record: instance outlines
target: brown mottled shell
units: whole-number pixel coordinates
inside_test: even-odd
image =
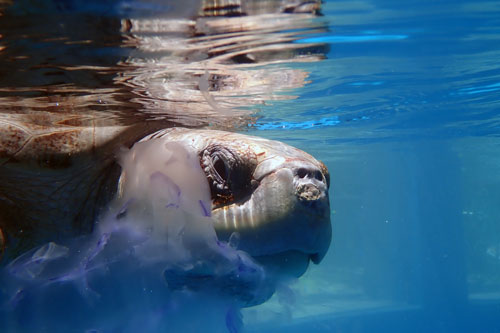
[[[95,152],[97,148],[110,141],[126,129],[122,126],[83,126],[84,124],[65,125],[63,121],[57,122],[58,118],[65,120],[71,117],[75,121],[75,116],[61,117],[55,114],[43,114],[42,111],[40,115],[27,115],[23,114],[9,115],[8,119],[0,118],[0,165],[12,163],[35,163],[41,167],[58,168],[69,166],[73,155],[79,153],[88,153]]]

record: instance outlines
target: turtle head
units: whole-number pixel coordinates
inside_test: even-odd
[[[191,146],[198,155],[200,165],[205,174],[210,190],[212,202],[212,214],[218,239],[237,241],[237,248],[246,252],[263,265],[278,274],[285,274],[297,277],[304,273],[310,261],[317,264],[321,261],[329,247],[331,240],[330,210],[328,193],[329,183],[329,172],[324,164],[305,152],[280,142],[240,134],[210,130],[190,130],[175,128],[158,132],[146,138],[164,137]]]

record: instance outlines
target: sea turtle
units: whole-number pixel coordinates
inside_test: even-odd
[[[173,128],[157,131],[141,140],[163,137],[194,147],[198,153],[200,165],[205,172],[210,186],[213,204],[212,214],[216,221],[216,229],[221,239],[226,239],[235,231],[240,234],[240,247],[253,256],[267,256],[288,252],[292,256],[304,253],[303,265],[310,260],[318,264],[329,246],[331,236],[328,197],[329,174],[326,167],[307,153],[280,142],[234,133],[212,130]],[[116,193],[120,177],[120,168],[116,161],[116,154],[121,146],[129,146],[148,132],[140,126],[108,128],[104,127],[82,127],[60,130],[34,128],[14,119],[0,121],[1,154],[0,167],[0,222],[4,262],[37,245],[91,232],[96,219]]]
[[[194,106],[191,113],[188,98],[181,118],[177,117],[175,105],[167,105],[168,111],[158,116],[127,119],[109,116],[104,112],[90,111],[76,112],[78,100],[84,102],[85,96],[72,88],[68,95],[54,103],[54,110],[35,110],[38,99],[27,96],[22,101],[23,107],[0,113],[0,247],[1,265],[6,264],[27,250],[49,242],[57,242],[84,234],[90,234],[113,198],[120,195],[120,185],[125,177],[117,160],[121,148],[131,148],[136,142],[164,138],[190,147],[196,151],[200,166],[205,173],[212,197],[212,213],[218,238],[227,242],[235,232],[240,235],[238,248],[246,252],[259,262],[278,272],[287,272],[299,277],[303,274],[309,262],[319,263],[328,249],[331,238],[330,212],[328,195],[329,175],[326,166],[307,153],[280,142],[234,133],[198,127],[208,127],[208,122],[220,127],[230,127],[219,120],[228,118],[231,110],[217,104],[211,96],[212,92],[222,90],[223,84],[213,89],[208,85],[217,80],[223,83],[242,76],[227,75],[221,79],[219,73],[229,73],[231,66],[219,59],[225,67],[216,67],[217,61],[196,67],[188,66],[185,70],[194,80],[196,91],[202,98],[197,104],[216,112],[209,115],[215,121],[209,121],[199,115],[201,108]],[[45,91],[67,94],[65,87],[56,86]],[[207,69],[217,73],[218,79],[209,76]],[[129,71],[130,75],[140,77],[137,72]],[[106,102],[105,91],[99,94]],[[174,126],[191,124],[191,128]],[[241,50],[237,50],[237,57],[243,56]],[[146,107],[141,114],[149,115]],[[217,15],[208,9],[206,14]],[[231,5],[225,9],[238,8]],[[186,90],[190,96],[193,90]],[[73,105],[64,102],[70,100]],[[148,82],[155,78],[148,77]]]

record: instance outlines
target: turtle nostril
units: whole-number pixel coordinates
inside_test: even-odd
[[[309,170],[305,168],[299,168],[296,173],[297,177],[301,178],[302,179],[307,177],[312,178],[313,178],[320,181],[324,181],[324,178],[322,172],[319,170]]]
[[[299,168],[297,172],[297,176],[300,178],[305,178],[308,174],[309,173],[307,169],[303,168]]]

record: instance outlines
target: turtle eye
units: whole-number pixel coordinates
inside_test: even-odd
[[[255,163],[254,159],[250,158],[248,152],[244,154],[225,146],[219,145],[210,145],[200,153],[200,164],[206,175],[210,188],[213,203],[215,207],[235,202],[243,199],[249,195],[252,189],[251,182],[253,172],[255,168]]]
[[[231,183],[231,175],[232,169],[236,163],[236,159],[233,153],[224,147],[213,145],[215,146],[210,146],[200,154],[200,164],[206,175],[208,180],[214,205],[220,205],[233,200],[233,193]]]
[[[216,159],[213,163],[214,169],[217,173],[220,178],[226,182],[227,182],[228,178],[228,171],[226,167],[226,165],[222,159],[217,157],[214,159]]]

